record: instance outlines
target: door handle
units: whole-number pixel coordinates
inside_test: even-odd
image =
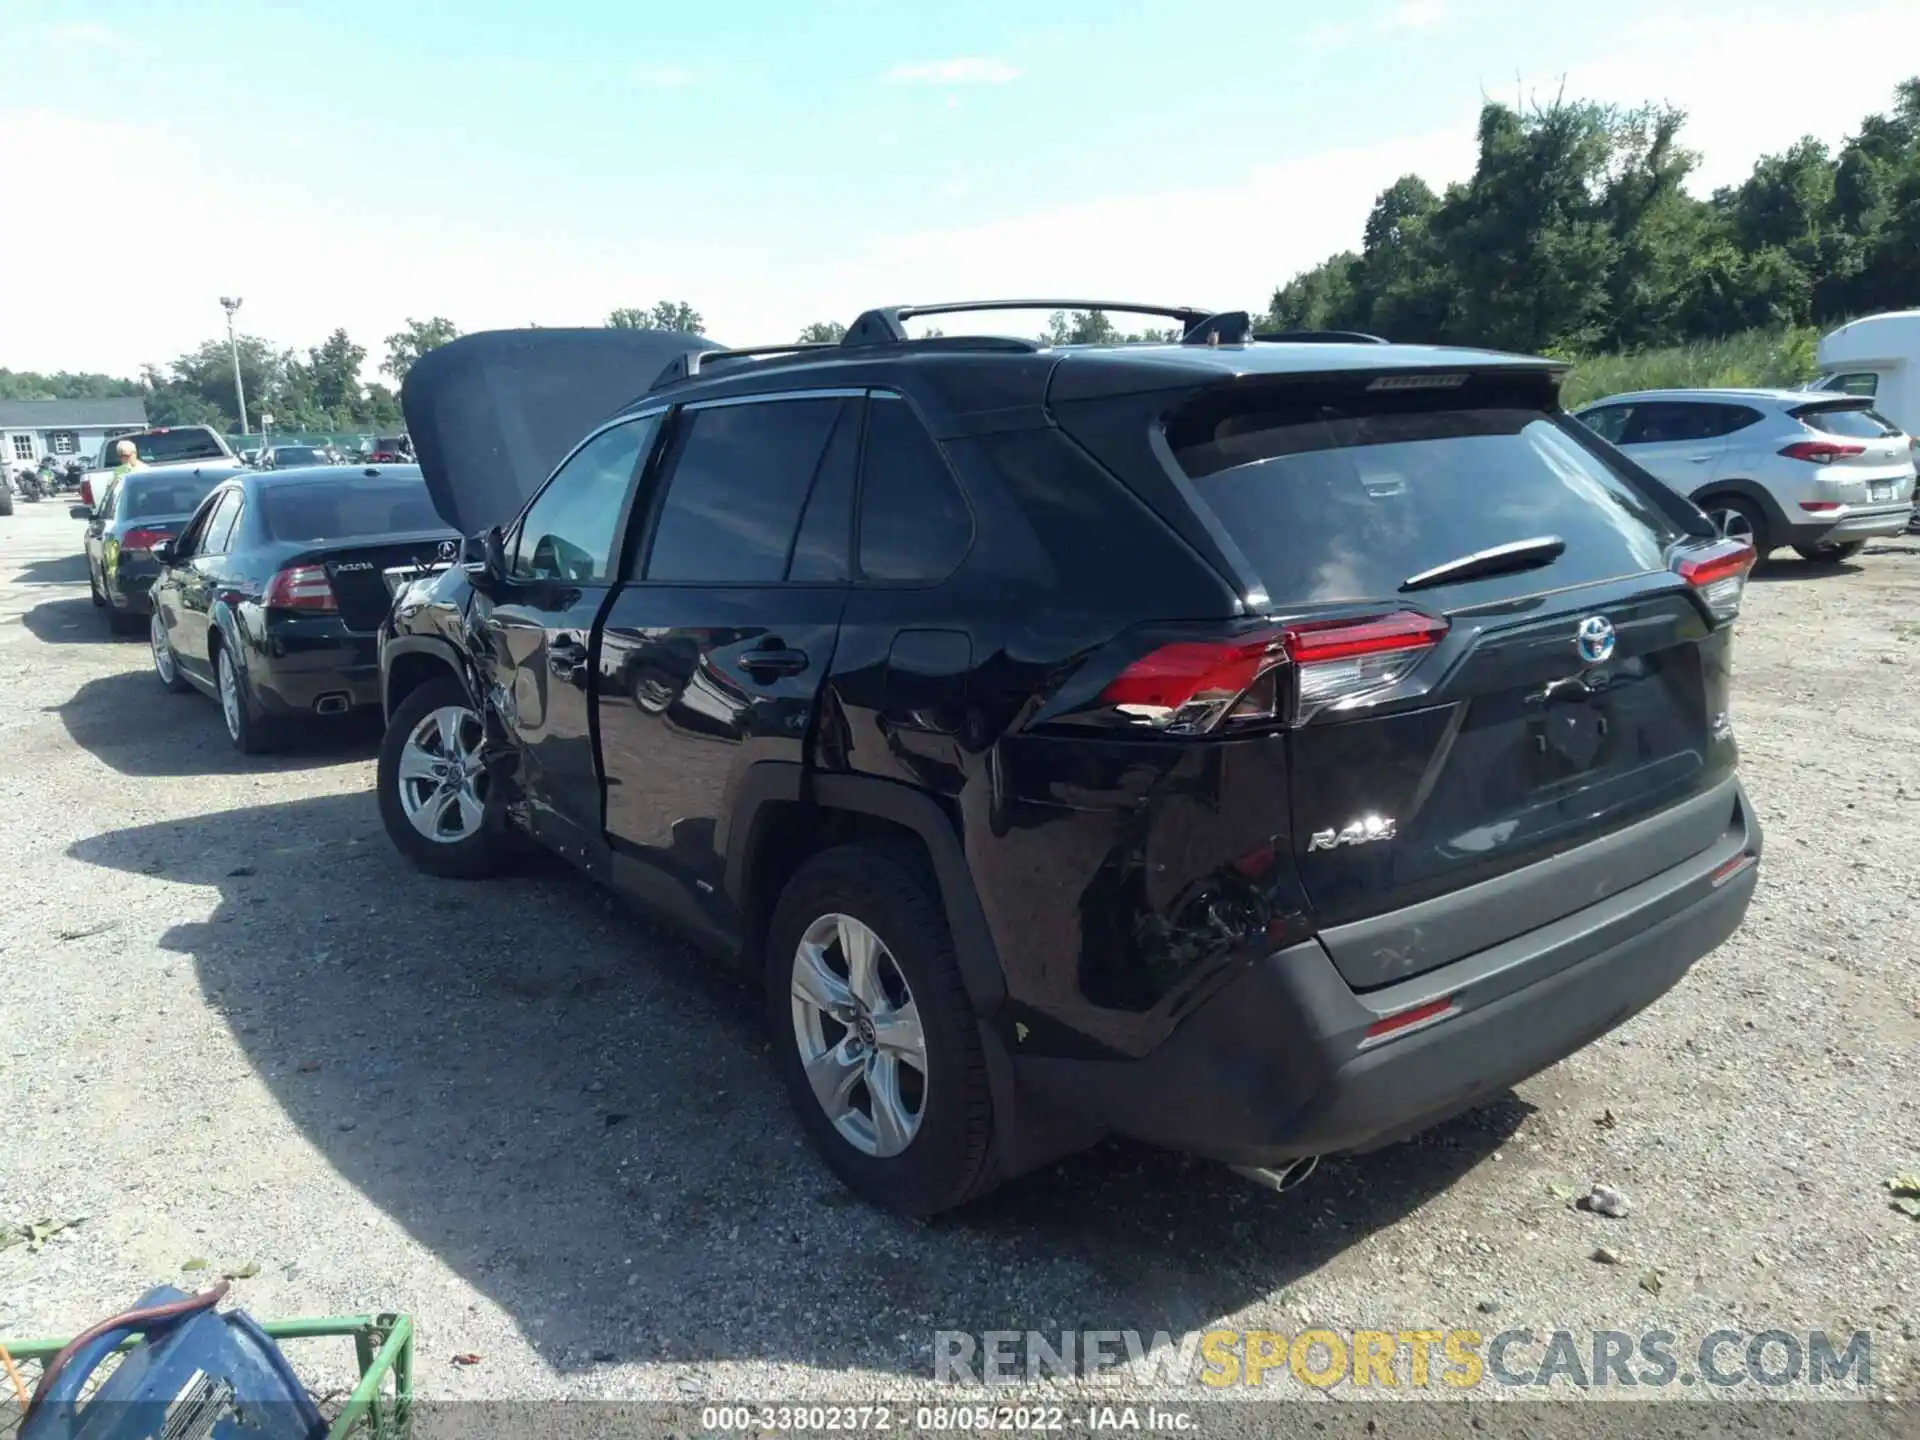
[[[1688,459],[1693,463],[1707,463],[1715,457],[1710,453],[1708,454],[1698,454],[1689,456]]]
[[[738,667],[753,677],[795,675],[805,671],[810,660],[805,652],[778,645],[766,645],[747,652],[738,659]]]
[[[568,683],[578,683],[581,670],[588,658],[588,649],[583,643],[568,638],[551,642],[548,647],[548,662],[551,672],[557,677]]]

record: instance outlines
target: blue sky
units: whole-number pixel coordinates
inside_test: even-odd
[[[1689,109],[1710,186],[1807,131],[1835,141],[1920,65],[1920,6],[1869,1],[1841,12],[1759,3],[1564,5],[1545,0],[1360,0],[1340,7],[1287,0],[1061,0],[1057,3],[654,3],[356,0],[297,5],[0,0],[0,53],[33,57],[31,83],[17,64],[0,99],[0,366],[131,371],[217,332],[220,293],[244,295],[243,329],[304,345],[341,323],[373,351],[405,315],[447,314],[465,327],[598,322],[612,306],[685,298],[732,344],[787,339],[810,318],[848,319],[863,304],[1047,291],[1259,307],[1287,275],[1356,238],[1374,193],[1408,170],[1442,184],[1471,170],[1473,117],[1482,98],[1557,91],[1627,103],[1665,99]],[[1865,38],[1811,84],[1797,56],[1834,53],[1837,25]],[[30,235],[15,202],[21,195],[66,220]],[[130,216],[106,225],[94,202],[126,193]]]

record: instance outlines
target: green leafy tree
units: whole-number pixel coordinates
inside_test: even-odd
[[[0,400],[66,400],[107,398],[142,394],[142,386],[137,381],[95,373],[56,372],[45,374],[35,372],[0,369]]]
[[[847,332],[847,326],[838,322],[827,321],[812,323],[803,328],[798,337],[798,343],[807,344],[836,344],[843,340]]]
[[[423,354],[458,337],[462,333],[453,322],[436,315],[425,322],[409,317],[401,330],[386,337],[387,357],[380,369],[401,383],[412,366]]]
[[[646,308],[618,308],[609,313],[606,323],[609,328],[668,330],[697,335],[705,335],[704,319],[691,305],[683,301],[663,301]]]

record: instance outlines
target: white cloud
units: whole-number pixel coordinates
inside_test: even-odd
[[[1385,23],[1388,29],[1422,31],[1433,30],[1443,25],[1451,18],[1446,0],[1403,0],[1387,15]]]
[[[1021,71],[1006,61],[987,57],[962,57],[933,61],[895,64],[883,77],[888,84],[950,85],[981,84],[997,85],[1009,83],[1020,78]]]
[[[697,78],[694,72],[686,66],[670,62],[643,62],[632,66],[631,77],[644,88],[665,90],[685,88],[695,83]]]
[[[50,45],[74,48],[107,49],[121,49],[127,46],[126,38],[113,28],[99,22],[84,21],[56,23],[46,26],[40,33],[43,40]]]

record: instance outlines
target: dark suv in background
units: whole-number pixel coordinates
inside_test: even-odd
[[[841,1178],[876,1203],[927,1214],[1114,1132],[1226,1162],[1284,1188],[1325,1152],[1374,1148],[1496,1095],[1610,1029],[1660,995],[1739,924],[1755,886],[1761,834],[1737,778],[1729,700],[1730,639],[1752,553],[1559,409],[1560,366],[1542,359],[1335,337],[1258,341],[1243,315],[1144,306],[1179,323],[1181,343],[1054,348],[987,336],[906,339],[903,320],[987,305],[869,312],[838,345],[734,353],[659,332],[523,331],[468,336],[421,359],[402,396],[435,505],[469,540],[461,566],[400,591],[381,646],[389,725],[379,760],[379,804],[393,842],[422,868],[451,877],[489,874],[513,831],[527,834],[762,976],[774,1049],[802,1122]]]

